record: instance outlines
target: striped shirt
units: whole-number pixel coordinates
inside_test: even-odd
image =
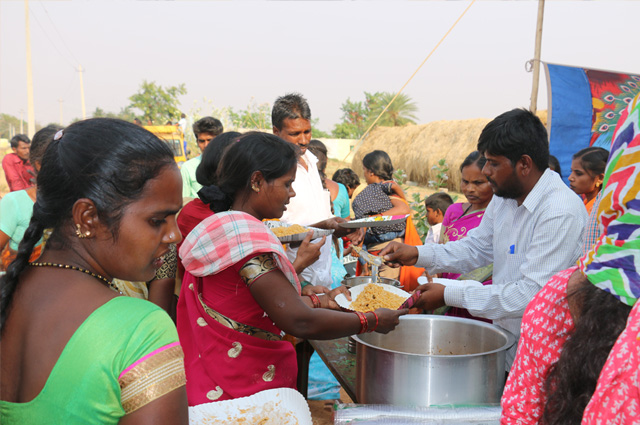
[[[465,308],[473,315],[490,319],[497,325],[511,332],[518,338],[523,313],[528,303],[553,275],[574,265],[581,253],[587,214],[581,199],[563,183],[557,173],[547,169],[519,207],[516,200],[494,196],[487,208],[479,227],[469,231],[467,237],[442,245],[429,244],[418,247],[419,257],[416,266],[426,268],[429,273],[449,272],[464,273],[494,262],[493,285],[478,287],[446,287],[444,294],[445,303],[450,306]],[[512,365],[516,349],[515,345],[507,354],[507,370]]]

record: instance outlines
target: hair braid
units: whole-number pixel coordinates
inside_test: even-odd
[[[12,299],[19,282],[20,275],[25,270],[28,265],[31,254],[35,246],[42,236],[44,228],[34,216],[31,220],[22,240],[19,245],[18,252],[15,260],[10,263],[6,273],[3,277],[0,284],[0,338]]]

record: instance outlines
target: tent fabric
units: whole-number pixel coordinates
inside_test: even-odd
[[[621,73],[546,63],[544,64],[547,75],[549,110],[548,124],[550,133],[550,153],[557,157],[563,171],[563,179],[568,182],[571,166],[572,155],[582,149],[591,146],[597,146],[610,150],[613,131],[620,116],[634,97],[640,90],[640,76],[627,73]]]

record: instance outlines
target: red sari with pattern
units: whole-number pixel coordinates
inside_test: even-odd
[[[544,385],[549,367],[559,360],[562,348],[574,326],[566,299],[568,280],[577,267],[572,267],[553,276],[528,305],[523,316],[517,354],[506,384],[501,401],[502,409],[501,424],[537,424],[542,416],[546,400]]]
[[[272,254],[279,270],[283,272],[300,294],[300,286],[293,267],[284,254],[282,247],[275,235],[258,220],[246,213],[231,211],[214,215],[202,221],[189,235],[179,251],[186,269],[177,310],[177,325],[179,337],[184,350],[188,401],[190,406],[218,400],[227,400],[251,395],[263,390],[281,387],[296,388],[297,366],[295,351],[291,343],[280,339],[281,332],[252,296],[249,287],[240,276],[239,271],[247,261],[263,254]],[[229,326],[230,322],[246,325],[241,331]]]

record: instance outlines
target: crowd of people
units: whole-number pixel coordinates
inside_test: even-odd
[[[391,333],[407,310],[379,309],[365,313],[343,312],[334,299],[338,294],[351,295],[341,283],[346,274],[341,260],[347,245],[358,246],[385,259],[380,274],[421,292],[415,309],[490,322],[514,334],[520,341],[507,354],[502,424],[632,423],[640,419],[640,351],[637,303],[640,287],[636,266],[640,246],[637,198],[640,101],[636,97],[620,120],[610,150],[592,147],[574,153],[567,187],[550,153],[546,128],[532,112],[516,108],[497,117],[482,130],[475,150],[460,165],[462,203],[439,191],[423,200],[430,231],[421,242],[411,218],[388,226],[350,229],[339,225],[347,220],[383,215],[408,215],[412,212],[402,188],[393,179],[394,166],[388,153],[377,149],[363,156],[364,184],[351,168],[326,176],[327,146],[312,138],[310,106],[301,94],[288,94],[275,100],[272,112],[273,134],[225,132],[219,119],[204,116],[192,126],[201,153],[178,169],[169,146],[139,125],[105,117],[80,121],[67,127],[48,126],[37,132],[32,141],[20,134],[10,141],[13,152],[1,161],[11,192],[0,200],[0,240],[3,274],[0,289],[0,336],[1,340],[0,413],[3,423],[188,423],[187,407],[248,396],[271,388],[296,388],[298,365],[295,343],[300,339],[332,339],[365,332]],[[283,245],[265,222],[272,220],[330,230],[334,233],[314,239],[311,230],[300,243]],[[472,272],[482,284],[449,286],[431,282],[417,287],[416,277],[422,273],[451,280]],[[327,373],[318,357],[308,379],[325,382]],[[358,274],[369,272],[359,263]]]

